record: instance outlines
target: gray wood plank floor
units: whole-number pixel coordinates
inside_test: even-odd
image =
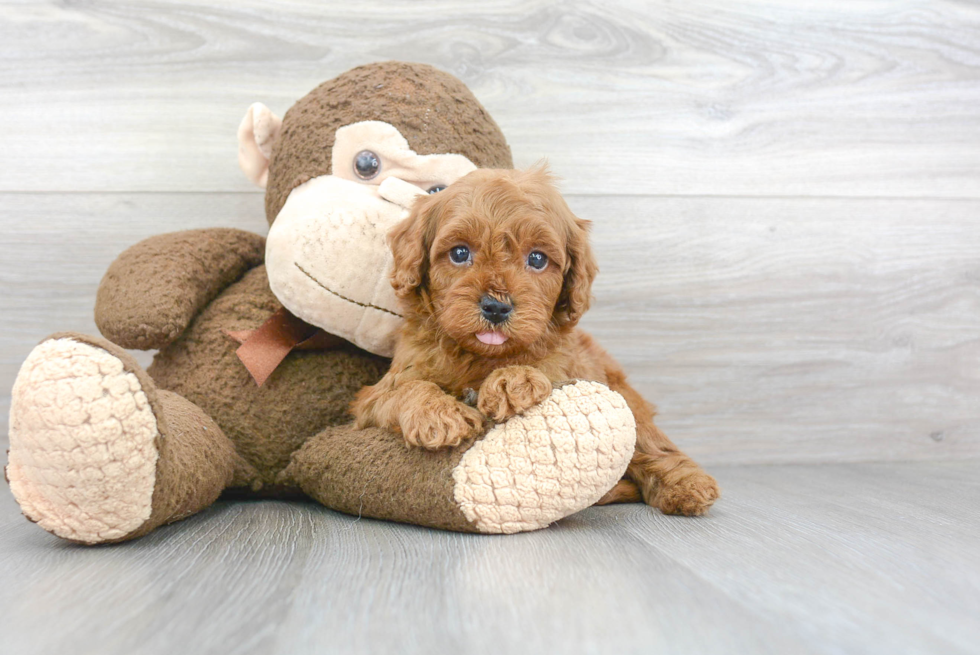
[[[704,520],[670,519],[641,506],[593,508],[540,533],[494,538],[451,534],[346,517],[304,502],[227,502],[129,545],[88,549],[65,544],[22,519],[8,490],[0,488],[0,653],[305,653],[309,652],[748,653],[980,653],[980,138],[980,3],[953,0],[696,2],[497,0],[482,2],[162,1],[58,3],[0,0],[0,449],[5,449],[10,385],[28,350],[47,333],[68,329],[93,333],[92,308],[99,277],[119,251],[152,233],[227,225],[264,233],[262,197],[237,170],[235,129],[248,104],[260,100],[280,113],[319,82],[358,64],[394,58],[431,63],[463,78],[501,125],[521,167],[547,156],[577,214],[595,221],[594,240],[602,270],[586,326],[621,360],[638,387],[660,406],[665,430],[718,475],[725,496]]]
[[[0,495],[0,652],[26,655],[53,653],[334,653],[838,653],[979,653],[980,645],[980,465],[976,461],[875,464],[722,467],[716,470],[726,496],[709,519],[668,518],[640,505],[593,508],[543,531],[503,538],[452,534],[340,515],[311,503],[223,502],[204,513],[129,544],[98,548],[69,546],[25,521],[8,495]]]

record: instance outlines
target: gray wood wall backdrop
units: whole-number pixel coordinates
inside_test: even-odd
[[[0,2],[0,434],[5,438],[10,385],[32,344],[56,329],[95,331],[91,315],[97,281],[118,251],[151,234],[195,227],[231,225],[264,232],[261,195],[244,180],[236,165],[235,129],[247,105],[259,99],[279,113],[321,81],[362,63],[398,58],[430,63],[463,78],[500,123],[521,166],[547,156],[576,212],[595,221],[595,240],[602,267],[587,325],[624,364],[639,387],[661,407],[661,423],[682,446],[707,464],[980,458],[980,4],[947,0],[776,0],[688,2],[547,2],[520,0],[425,2],[212,2]]]

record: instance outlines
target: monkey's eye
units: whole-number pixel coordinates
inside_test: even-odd
[[[528,256],[526,261],[528,266],[533,269],[539,271],[543,270],[548,265],[548,256],[539,251],[533,251]]]
[[[472,262],[471,252],[467,246],[460,245],[452,248],[449,252],[449,257],[452,263],[458,266],[466,265]]]
[[[354,172],[360,179],[369,180],[377,176],[381,168],[381,163],[379,158],[374,152],[367,150],[363,150],[356,154],[353,163]]]
[[[446,189],[446,185],[435,185],[428,189],[427,193],[430,194],[434,194],[442,191]]]

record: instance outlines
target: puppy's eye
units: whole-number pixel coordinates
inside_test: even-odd
[[[437,193],[446,189],[446,185],[437,185],[430,187],[427,192],[429,194],[433,194]]]
[[[538,271],[542,270],[548,265],[548,257],[543,253],[539,251],[532,251],[527,258],[527,265],[531,268]]]
[[[354,172],[361,180],[370,180],[377,176],[381,168],[380,158],[373,152],[369,150],[363,150],[355,155],[353,163]]]
[[[471,253],[468,247],[464,246],[456,246],[449,251],[449,255],[451,262],[458,266],[466,265],[472,261]]]

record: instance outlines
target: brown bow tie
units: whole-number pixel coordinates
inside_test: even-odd
[[[236,331],[222,330],[226,335],[242,345],[235,352],[259,387],[262,385],[292,350],[324,350],[334,348],[345,342],[343,339],[325,332],[321,329],[305,322],[282,307],[257,329]]]

